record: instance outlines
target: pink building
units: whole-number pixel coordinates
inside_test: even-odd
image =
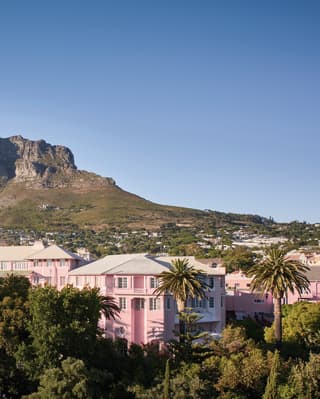
[[[129,342],[146,343],[154,340],[166,341],[174,337],[173,331],[177,330],[178,320],[176,305],[172,295],[168,294],[157,296],[153,293],[158,284],[158,277],[161,272],[168,270],[174,257],[153,257],[143,254],[111,255],[86,265],[80,266],[83,262],[82,258],[56,245],[45,247],[40,243],[33,246],[0,247],[0,277],[13,273],[27,276],[34,285],[50,284],[61,290],[67,283],[81,289],[86,286],[100,288],[100,294],[113,296],[117,302],[121,310],[119,319],[113,321],[101,319],[100,324],[106,336],[126,338]],[[187,257],[192,265],[205,273],[208,286],[207,298],[202,300],[190,299],[187,304],[200,318],[198,322],[200,328],[214,335],[220,334],[225,325],[225,269],[216,263],[201,263],[193,257]]]
[[[242,271],[237,271],[226,275],[226,308],[227,314],[234,317],[239,320],[249,317],[259,320],[270,320],[273,316],[273,299],[271,294],[265,294],[261,292],[251,292],[250,285],[252,278],[247,277]]]
[[[56,245],[45,247],[40,241],[31,246],[4,246],[0,247],[0,276],[4,276],[13,273],[23,275],[29,278],[32,284],[38,284],[43,285],[46,283],[55,286],[60,290],[67,282],[67,278],[69,271],[84,263],[84,260],[78,256]]]
[[[237,271],[226,275],[226,300],[227,314],[233,315],[238,319],[242,319],[249,316],[253,318],[270,320],[273,314],[273,299],[271,294],[266,294],[250,291],[250,285],[252,278],[247,278],[243,272]],[[300,295],[295,291],[293,295],[290,291],[284,301],[285,304],[292,304],[299,301],[320,302],[320,265],[313,265],[306,261],[310,268],[306,275],[310,282],[310,292],[305,292]],[[290,256],[290,259],[302,261],[300,259]]]
[[[143,254],[131,254],[127,255],[111,255],[82,267],[73,270],[69,272],[68,282],[81,289],[87,285],[91,287],[99,287],[102,294],[114,296],[121,309],[119,320],[101,320],[101,327],[105,330],[105,335],[113,338],[121,337],[135,343],[145,343],[155,340],[166,341],[174,337],[173,331],[177,328],[178,319],[175,301],[170,293],[156,297],[154,291],[159,284],[158,277],[161,272],[168,270],[174,257],[153,257]],[[191,299],[188,304],[200,316],[199,325],[204,331],[219,335],[225,324],[225,282],[224,278],[225,268],[215,267],[198,262],[192,257],[188,257],[191,264],[196,268],[205,272],[208,285],[207,299],[203,300]]]
[[[296,292],[293,294],[289,293],[286,299],[286,303],[291,304],[300,301],[316,302],[320,302],[320,265],[314,266],[309,265],[310,269],[311,270],[307,271],[306,275],[310,282],[309,289],[310,287],[310,292],[304,292],[304,293],[300,295]]]

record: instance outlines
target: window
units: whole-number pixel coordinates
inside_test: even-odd
[[[79,286],[81,283],[81,277],[80,276],[76,276],[76,286]]]
[[[39,280],[39,276],[34,276],[33,279],[33,283],[35,284],[39,284],[40,278]]]
[[[124,310],[127,309],[127,302],[125,297],[120,297],[119,300],[119,306],[120,310]]]
[[[7,270],[7,262],[1,262],[0,265],[0,270]]]
[[[22,270],[27,269],[27,264],[23,262],[14,262],[13,266],[14,270]]]
[[[220,279],[220,287],[223,288],[224,284],[224,280],[222,276]]]
[[[264,300],[262,299],[253,299],[255,300],[252,302],[257,303],[259,304],[264,303]]]
[[[125,335],[125,328],[123,327],[117,327],[119,328],[115,328],[115,335],[119,337],[122,337],[122,339]]]
[[[210,308],[214,308],[214,297],[209,297],[209,306]]]
[[[214,277],[209,277],[209,285],[208,283],[210,289],[214,288]]]
[[[99,277],[98,276],[94,276],[94,285],[95,287],[99,287]]]
[[[49,259],[47,261],[47,267],[53,266],[52,265],[52,261],[53,260]]]
[[[38,260],[34,260],[33,264],[34,262],[34,267],[38,267],[39,265],[39,261]]]
[[[158,278],[154,277],[151,277],[150,280],[150,288],[157,288],[159,286],[159,282]]]
[[[60,266],[65,266],[65,259],[60,259]]]
[[[191,298],[191,307],[194,308],[199,308],[200,306],[200,302],[198,298],[196,296],[195,298]]]
[[[171,307],[171,304],[170,297],[167,297],[166,300],[166,306],[169,311]]]
[[[89,276],[85,276],[84,278],[84,282],[85,284],[89,284],[90,282],[90,277]]]
[[[65,278],[66,277],[62,276],[60,278],[60,286],[64,286],[65,284]]]
[[[221,307],[225,306],[224,305],[224,299],[222,295],[221,297]]]
[[[127,288],[128,286],[128,284],[127,277],[120,277],[116,280],[118,281],[117,287],[120,288]]]
[[[136,298],[135,301],[135,309],[138,310],[144,309],[144,301],[146,301],[142,298]]]
[[[149,308],[151,311],[155,310],[159,310],[160,308],[160,298],[149,298]]]

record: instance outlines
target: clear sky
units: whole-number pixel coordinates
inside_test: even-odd
[[[62,144],[72,148],[78,168],[113,177],[119,186],[155,202],[204,209],[257,214],[274,217],[278,221],[305,220],[309,222],[320,222],[320,23],[320,1],[227,1],[178,0],[82,1],[32,1],[2,0],[0,7],[0,138],[18,134],[30,139],[44,139],[52,144]]]

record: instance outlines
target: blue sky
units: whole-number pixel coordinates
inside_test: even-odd
[[[53,144],[64,144],[73,150],[78,167],[114,178],[120,187],[158,203],[232,212],[251,213],[274,217],[278,221],[304,220],[311,222],[320,222],[320,187],[319,183],[320,115],[320,3],[316,1],[84,1],[10,1],[0,3],[0,138],[18,134],[30,139],[44,139]]]

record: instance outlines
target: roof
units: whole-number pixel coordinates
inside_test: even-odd
[[[0,249],[0,261],[22,261],[28,259],[31,255],[37,251],[39,251],[39,246],[37,245],[35,246],[1,246]]]
[[[306,272],[306,275],[310,282],[311,281],[320,281],[320,266],[318,266],[314,265],[316,266],[310,266],[310,270]]]
[[[84,259],[75,254],[57,245],[51,245],[37,252],[36,252],[26,258],[31,260],[38,259],[73,259],[82,260]]]
[[[127,274],[152,275],[160,274],[163,271],[167,271],[171,265],[161,263],[155,258],[153,258],[145,254],[126,254],[124,255],[110,255],[91,263],[68,272],[70,276],[75,275],[86,275]]]
[[[199,260],[197,259],[193,256],[162,256],[155,258],[162,263],[165,263],[170,265],[174,260],[181,259],[187,259],[192,266],[196,269],[205,273],[205,274],[212,275],[225,275],[225,268],[220,266],[221,264],[217,267],[211,265],[217,262],[211,262],[213,261],[207,262],[203,260]]]
[[[168,256],[154,257],[144,254],[123,254],[121,255],[110,255],[91,263],[73,270],[69,274],[70,276],[75,275],[117,275],[122,274],[131,275],[135,274],[142,275],[157,275],[164,271],[169,271],[172,261],[179,258],[188,259],[191,265],[207,274],[216,275],[225,275],[225,268],[221,267],[212,267],[195,259],[194,257],[170,257]]]

